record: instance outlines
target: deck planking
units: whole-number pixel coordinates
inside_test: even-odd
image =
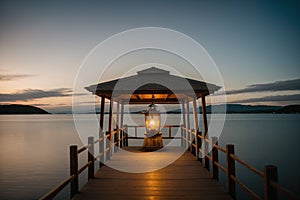
[[[212,179],[211,175],[189,152],[185,152],[180,158],[165,168],[151,172],[143,173],[132,173],[122,172],[105,166],[95,173],[95,178],[90,180],[73,199],[75,200],[86,199],[132,199],[134,200],[147,199],[151,200],[158,199],[166,200],[171,199],[207,199],[226,200],[232,199],[228,193],[224,189],[216,180]],[[128,158],[117,152],[109,162],[117,165],[121,165],[123,161],[128,161]],[[162,159],[159,155],[165,158],[167,154],[158,154],[153,158],[147,158],[153,161]],[[144,157],[150,154],[138,153],[135,155]],[[130,147],[130,151],[137,152],[138,150]]]

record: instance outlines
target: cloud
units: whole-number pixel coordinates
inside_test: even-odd
[[[284,95],[268,96],[257,98],[253,98],[240,100],[229,102],[232,103],[246,103],[263,102],[278,102],[295,101],[299,101],[300,103],[300,94],[295,94],[293,95]]]
[[[84,102],[76,102],[76,105],[91,105],[100,104],[98,102],[94,101],[86,101]]]
[[[269,83],[261,84],[254,84],[250,85],[243,89],[237,90],[232,90],[226,91],[226,95],[237,94],[245,93],[264,92],[268,92],[285,91],[300,90],[300,79],[291,79],[293,80],[278,81]],[[218,93],[215,95],[222,95],[225,93]]]
[[[72,94],[72,89],[68,88],[59,88],[57,89],[48,90],[32,89],[27,89],[20,92],[8,94],[0,94],[0,102],[7,102],[22,101],[26,101],[34,99],[46,98],[53,97],[60,97],[71,96]]]
[[[45,106],[49,106],[51,104],[45,104],[40,103],[36,104],[29,104],[32,106],[41,107]]]
[[[91,94],[89,93],[74,93],[71,95],[76,96],[89,96]]]
[[[7,75],[0,74],[0,81],[11,81],[23,78],[25,78],[30,77],[35,75],[29,74],[5,74]]]

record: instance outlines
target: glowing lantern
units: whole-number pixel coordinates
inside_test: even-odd
[[[150,137],[154,135],[159,133],[160,131],[160,124],[161,118],[160,113],[156,108],[157,106],[153,103],[149,105],[149,109],[145,112],[145,121],[146,133],[147,137]]]

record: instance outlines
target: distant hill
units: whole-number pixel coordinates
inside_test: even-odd
[[[290,105],[288,106],[282,107],[282,108],[276,111],[276,113],[300,113],[300,105]]]
[[[0,114],[51,114],[46,111],[40,108],[28,105],[12,104],[10,105],[0,105]]]

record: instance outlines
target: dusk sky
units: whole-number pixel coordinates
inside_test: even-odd
[[[26,1],[0,1],[0,104],[16,103],[39,106],[49,111],[63,111],[70,110],[73,85],[77,72],[82,62],[89,52],[99,43],[109,37],[125,30],[142,27],[161,27],[176,30],[191,37],[204,47],[217,65],[223,78],[228,102],[248,104],[281,105],[300,104],[300,1],[296,0],[286,1],[183,1],[140,1]],[[114,73],[108,79],[118,78]]]

